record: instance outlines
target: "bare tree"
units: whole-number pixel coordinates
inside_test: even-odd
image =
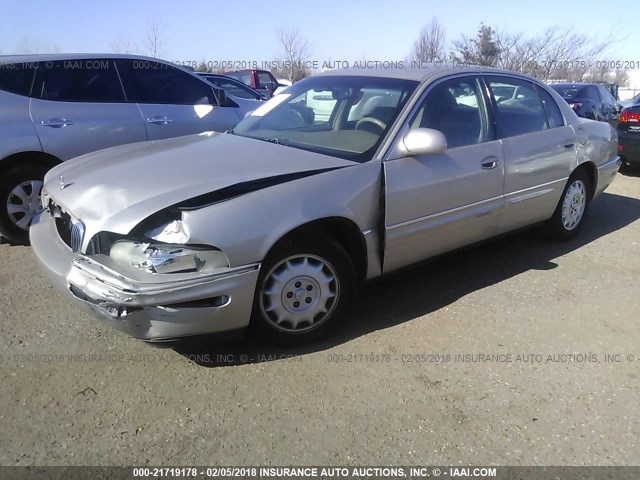
[[[161,54],[166,26],[163,21],[156,20],[152,20],[146,27],[144,35],[145,39],[144,43],[151,57],[157,58]]]
[[[411,57],[411,61],[418,63],[431,63],[444,60],[446,57],[445,53],[446,35],[444,26],[438,21],[437,17],[433,16],[429,24],[422,28],[418,38],[415,40]]]
[[[575,31],[571,28],[553,27],[546,29],[536,36],[527,38],[521,33],[511,33],[498,28],[481,24],[475,37],[462,36],[459,40],[454,41],[450,57],[452,61],[509,69],[528,74],[546,82],[555,80],[584,81],[612,81],[617,78],[618,83],[629,82],[623,71],[617,72],[606,67],[600,60],[616,44],[623,40],[614,34],[601,39]]]
[[[119,37],[110,43],[110,46],[113,53],[122,54],[134,54],[139,53],[139,49],[136,43],[128,37]]]
[[[305,77],[311,73],[304,63],[310,58],[311,46],[307,39],[302,36],[297,28],[290,28],[288,29],[281,29],[278,34],[279,39],[282,49],[282,53],[278,61],[284,65],[276,73],[284,76],[293,82]]]

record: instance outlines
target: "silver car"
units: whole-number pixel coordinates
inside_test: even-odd
[[[581,229],[591,201],[611,183],[620,166],[615,132],[609,124],[580,119],[554,91],[534,79],[508,71],[476,69],[440,68],[417,71],[336,70],[302,80],[251,113],[228,134],[211,133],[113,148],[81,157],[54,168],[45,179],[43,211],[30,230],[34,252],[53,282],[64,294],[108,323],[142,340],[157,341],[247,327],[262,339],[286,343],[311,342],[340,324],[348,301],[358,284],[421,260],[522,227],[543,224],[555,238],[570,239]],[[520,90],[522,101],[497,102],[494,90],[508,85]]]
[[[240,98],[227,98],[222,91],[192,73],[157,59],[124,55],[88,55],[54,55],[0,56],[0,233],[14,242],[23,243],[28,240],[28,228],[33,217],[39,211],[42,181],[47,170],[63,161],[93,151],[117,145],[167,138],[213,130],[224,131],[234,126],[246,113],[259,106],[261,102]]]

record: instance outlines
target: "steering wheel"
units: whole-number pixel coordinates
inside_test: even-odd
[[[385,123],[378,119],[374,117],[363,117],[356,123],[355,128],[357,131],[361,125],[366,123],[370,123],[373,124],[379,128],[384,131],[387,127],[386,123]]]

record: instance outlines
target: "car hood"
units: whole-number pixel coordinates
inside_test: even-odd
[[[236,135],[207,132],[206,133],[165,140],[124,145],[87,154],[56,166],[46,175],[44,190],[51,199],[64,210],[85,223],[87,232],[105,230],[125,234],[146,217],[166,207],[234,185],[272,177],[318,171],[355,165],[354,162]]]

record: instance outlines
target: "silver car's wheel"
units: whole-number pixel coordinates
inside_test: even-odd
[[[320,233],[310,236],[306,235],[283,240],[273,247],[263,262],[255,293],[253,309],[249,332],[256,340],[290,346],[313,342],[325,335],[340,324],[347,307],[350,296],[356,285],[356,271],[352,260],[341,245]]]
[[[41,201],[41,194],[43,182],[39,180],[30,180],[21,183],[12,189],[6,201],[6,208],[9,219],[18,227],[26,231],[34,217],[42,210]]]
[[[590,177],[584,169],[577,169],[570,177],[564,189],[553,216],[549,219],[546,225],[547,232],[554,238],[558,240],[567,240],[575,236],[582,226],[589,207],[592,194]]]
[[[318,327],[324,323],[332,314],[340,298],[341,290],[340,281],[336,270],[329,261],[318,256],[309,254],[298,254],[286,258],[279,262],[267,273],[262,284],[259,302],[261,311],[265,320],[275,329],[289,333],[302,333]]]
[[[580,224],[586,208],[587,198],[587,191],[586,186],[582,180],[576,179],[571,183],[569,187],[565,192],[562,205],[562,220],[564,227],[567,231],[572,231]]]

